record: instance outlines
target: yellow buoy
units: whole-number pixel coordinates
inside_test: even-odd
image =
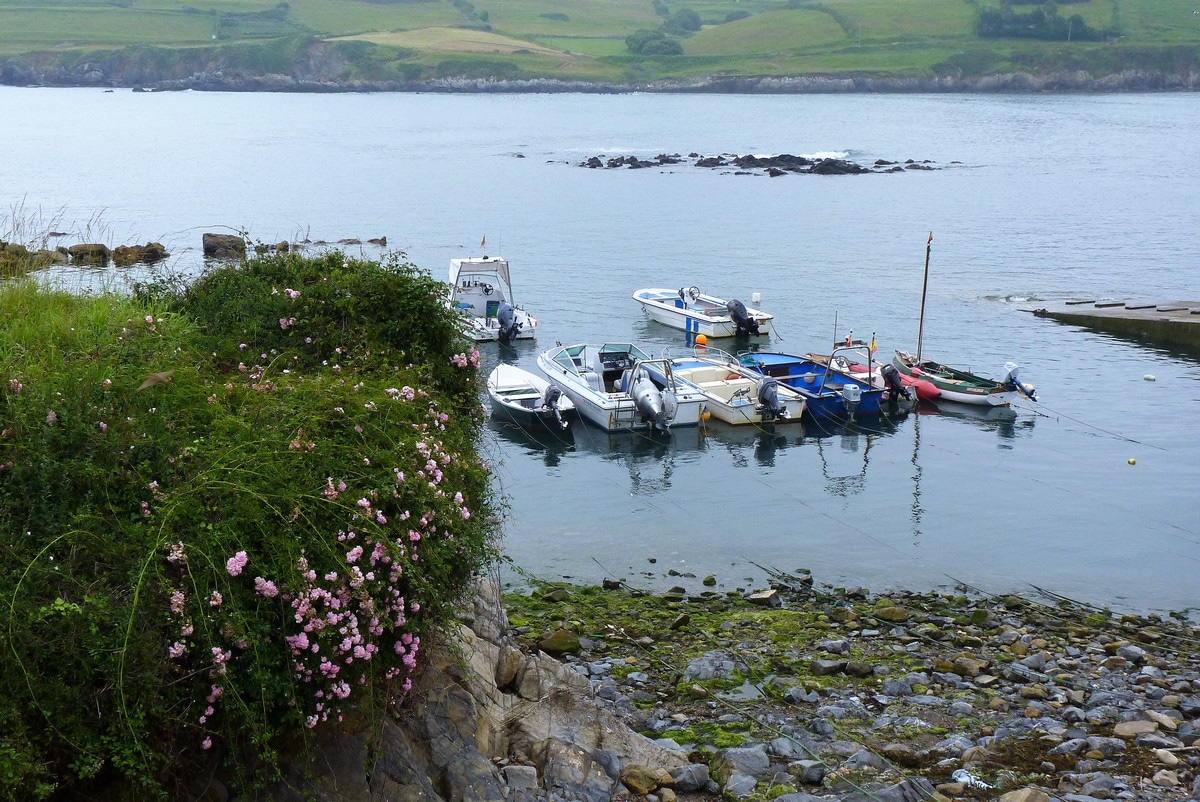
[[[1137,464],[1136,463],[1136,459],[1132,458],[1128,459],[1128,464],[1133,465]]]

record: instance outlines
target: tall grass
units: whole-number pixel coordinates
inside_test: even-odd
[[[156,284],[130,294],[83,297],[16,280],[0,287],[0,651],[0,797],[41,799],[61,790],[86,796],[100,783],[137,798],[167,797],[178,782],[216,772],[238,794],[273,781],[279,743],[400,702],[419,660],[421,641],[445,622],[459,591],[493,558],[496,504],[473,446],[479,423],[477,356],[459,335],[441,285],[393,254],[382,262],[360,262],[332,252],[318,258],[271,256],[215,270],[176,293]]]

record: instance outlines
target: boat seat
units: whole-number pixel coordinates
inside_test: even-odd
[[[581,374],[588,385],[597,392],[605,393],[602,376],[594,371],[588,370]]]
[[[614,383],[614,390],[617,392],[629,392],[631,385],[631,378],[632,368],[626,368],[622,373],[621,377]]]

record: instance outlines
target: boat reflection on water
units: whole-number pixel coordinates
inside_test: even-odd
[[[928,415],[961,420],[975,425],[985,430],[993,430],[1004,441],[1011,441],[1024,434],[1028,433],[1035,425],[1038,413],[1022,415],[1018,408],[1007,406],[986,407],[939,400],[935,402],[922,402],[917,409],[918,415],[924,416]],[[1000,444],[1000,448],[1012,448],[1011,442]]]
[[[574,431],[576,427],[580,425],[578,421],[572,421],[572,425],[564,429],[554,430],[547,427],[525,427],[503,418],[494,416],[488,419],[488,429],[497,436],[502,448],[518,447],[526,455],[540,457],[547,467],[555,467],[559,465],[564,455],[576,450]]]
[[[606,464],[621,465],[628,475],[630,494],[634,496],[653,495],[670,489],[677,470],[683,465],[700,461],[708,447],[697,427],[674,428],[665,432],[645,431],[607,432],[594,426],[580,425],[575,434],[576,445],[581,455],[585,454]]]

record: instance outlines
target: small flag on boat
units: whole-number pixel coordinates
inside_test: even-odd
[[[484,236],[481,240],[481,242],[480,247],[484,247],[486,244],[486,236]]]
[[[869,349],[872,354],[877,351],[877,344],[875,336],[873,335],[869,345]]]
[[[930,233],[927,241],[927,245],[931,243],[933,239],[933,235],[931,231]]]

